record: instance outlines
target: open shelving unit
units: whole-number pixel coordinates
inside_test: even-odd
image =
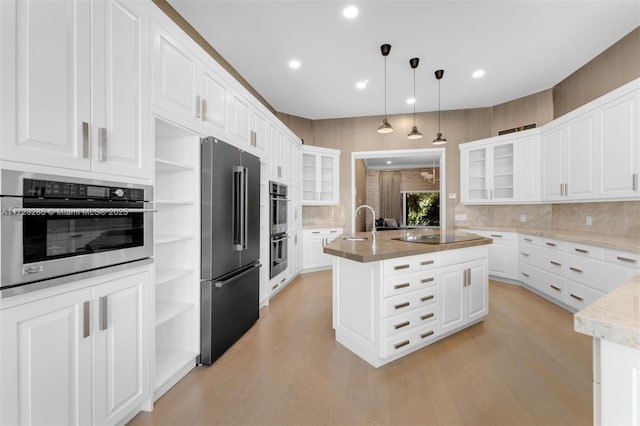
[[[155,360],[154,399],[158,398],[195,366],[200,350],[200,223],[199,219],[200,201],[200,138],[195,134],[160,120],[155,120],[155,204],[156,208],[154,244],[155,252]]]

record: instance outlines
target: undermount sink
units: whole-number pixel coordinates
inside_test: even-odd
[[[343,237],[343,240],[354,241],[363,241],[368,240],[368,237],[353,237],[355,236],[350,237],[346,236],[348,237]]]

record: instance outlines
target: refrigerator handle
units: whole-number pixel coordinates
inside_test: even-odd
[[[226,280],[222,281],[217,281],[213,282],[213,286],[216,288],[221,288],[231,283],[240,277],[250,272],[255,268],[259,268],[263,265],[259,264],[256,264],[250,268]]]
[[[242,171],[242,166],[233,166],[233,191],[232,214],[233,221],[232,225],[233,239],[233,246],[235,251],[242,251],[242,235],[241,224],[242,210],[241,201],[242,187],[241,189],[242,181],[241,177]]]
[[[245,167],[243,167],[242,178],[243,187],[242,208],[243,217],[242,238],[242,250],[247,250],[247,242],[248,220],[248,169]]]

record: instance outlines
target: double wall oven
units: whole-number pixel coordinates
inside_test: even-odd
[[[288,202],[287,193],[287,186],[276,182],[269,182],[270,194],[270,279],[286,270],[288,264],[287,253],[287,232],[288,228],[287,221]]]
[[[150,262],[153,252],[152,209],[146,204],[152,200],[152,188],[148,186],[125,184],[3,170],[2,175],[0,205],[1,209],[0,226],[2,235],[0,289],[3,296],[8,296],[85,278],[109,272]]]

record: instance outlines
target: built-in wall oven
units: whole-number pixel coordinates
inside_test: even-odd
[[[152,188],[148,186],[125,184],[3,170],[2,175],[0,203],[1,257],[0,291],[4,297],[72,281],[150,262],[153,251],[152,209],[146,204],[152,200]]]
[[[270,279],[286,270],[288,264],[287,247],[287,232],[288,228],[287,219],[288,202],[287,193],[287,186],[276,182],[269,182],[270,194]]]

